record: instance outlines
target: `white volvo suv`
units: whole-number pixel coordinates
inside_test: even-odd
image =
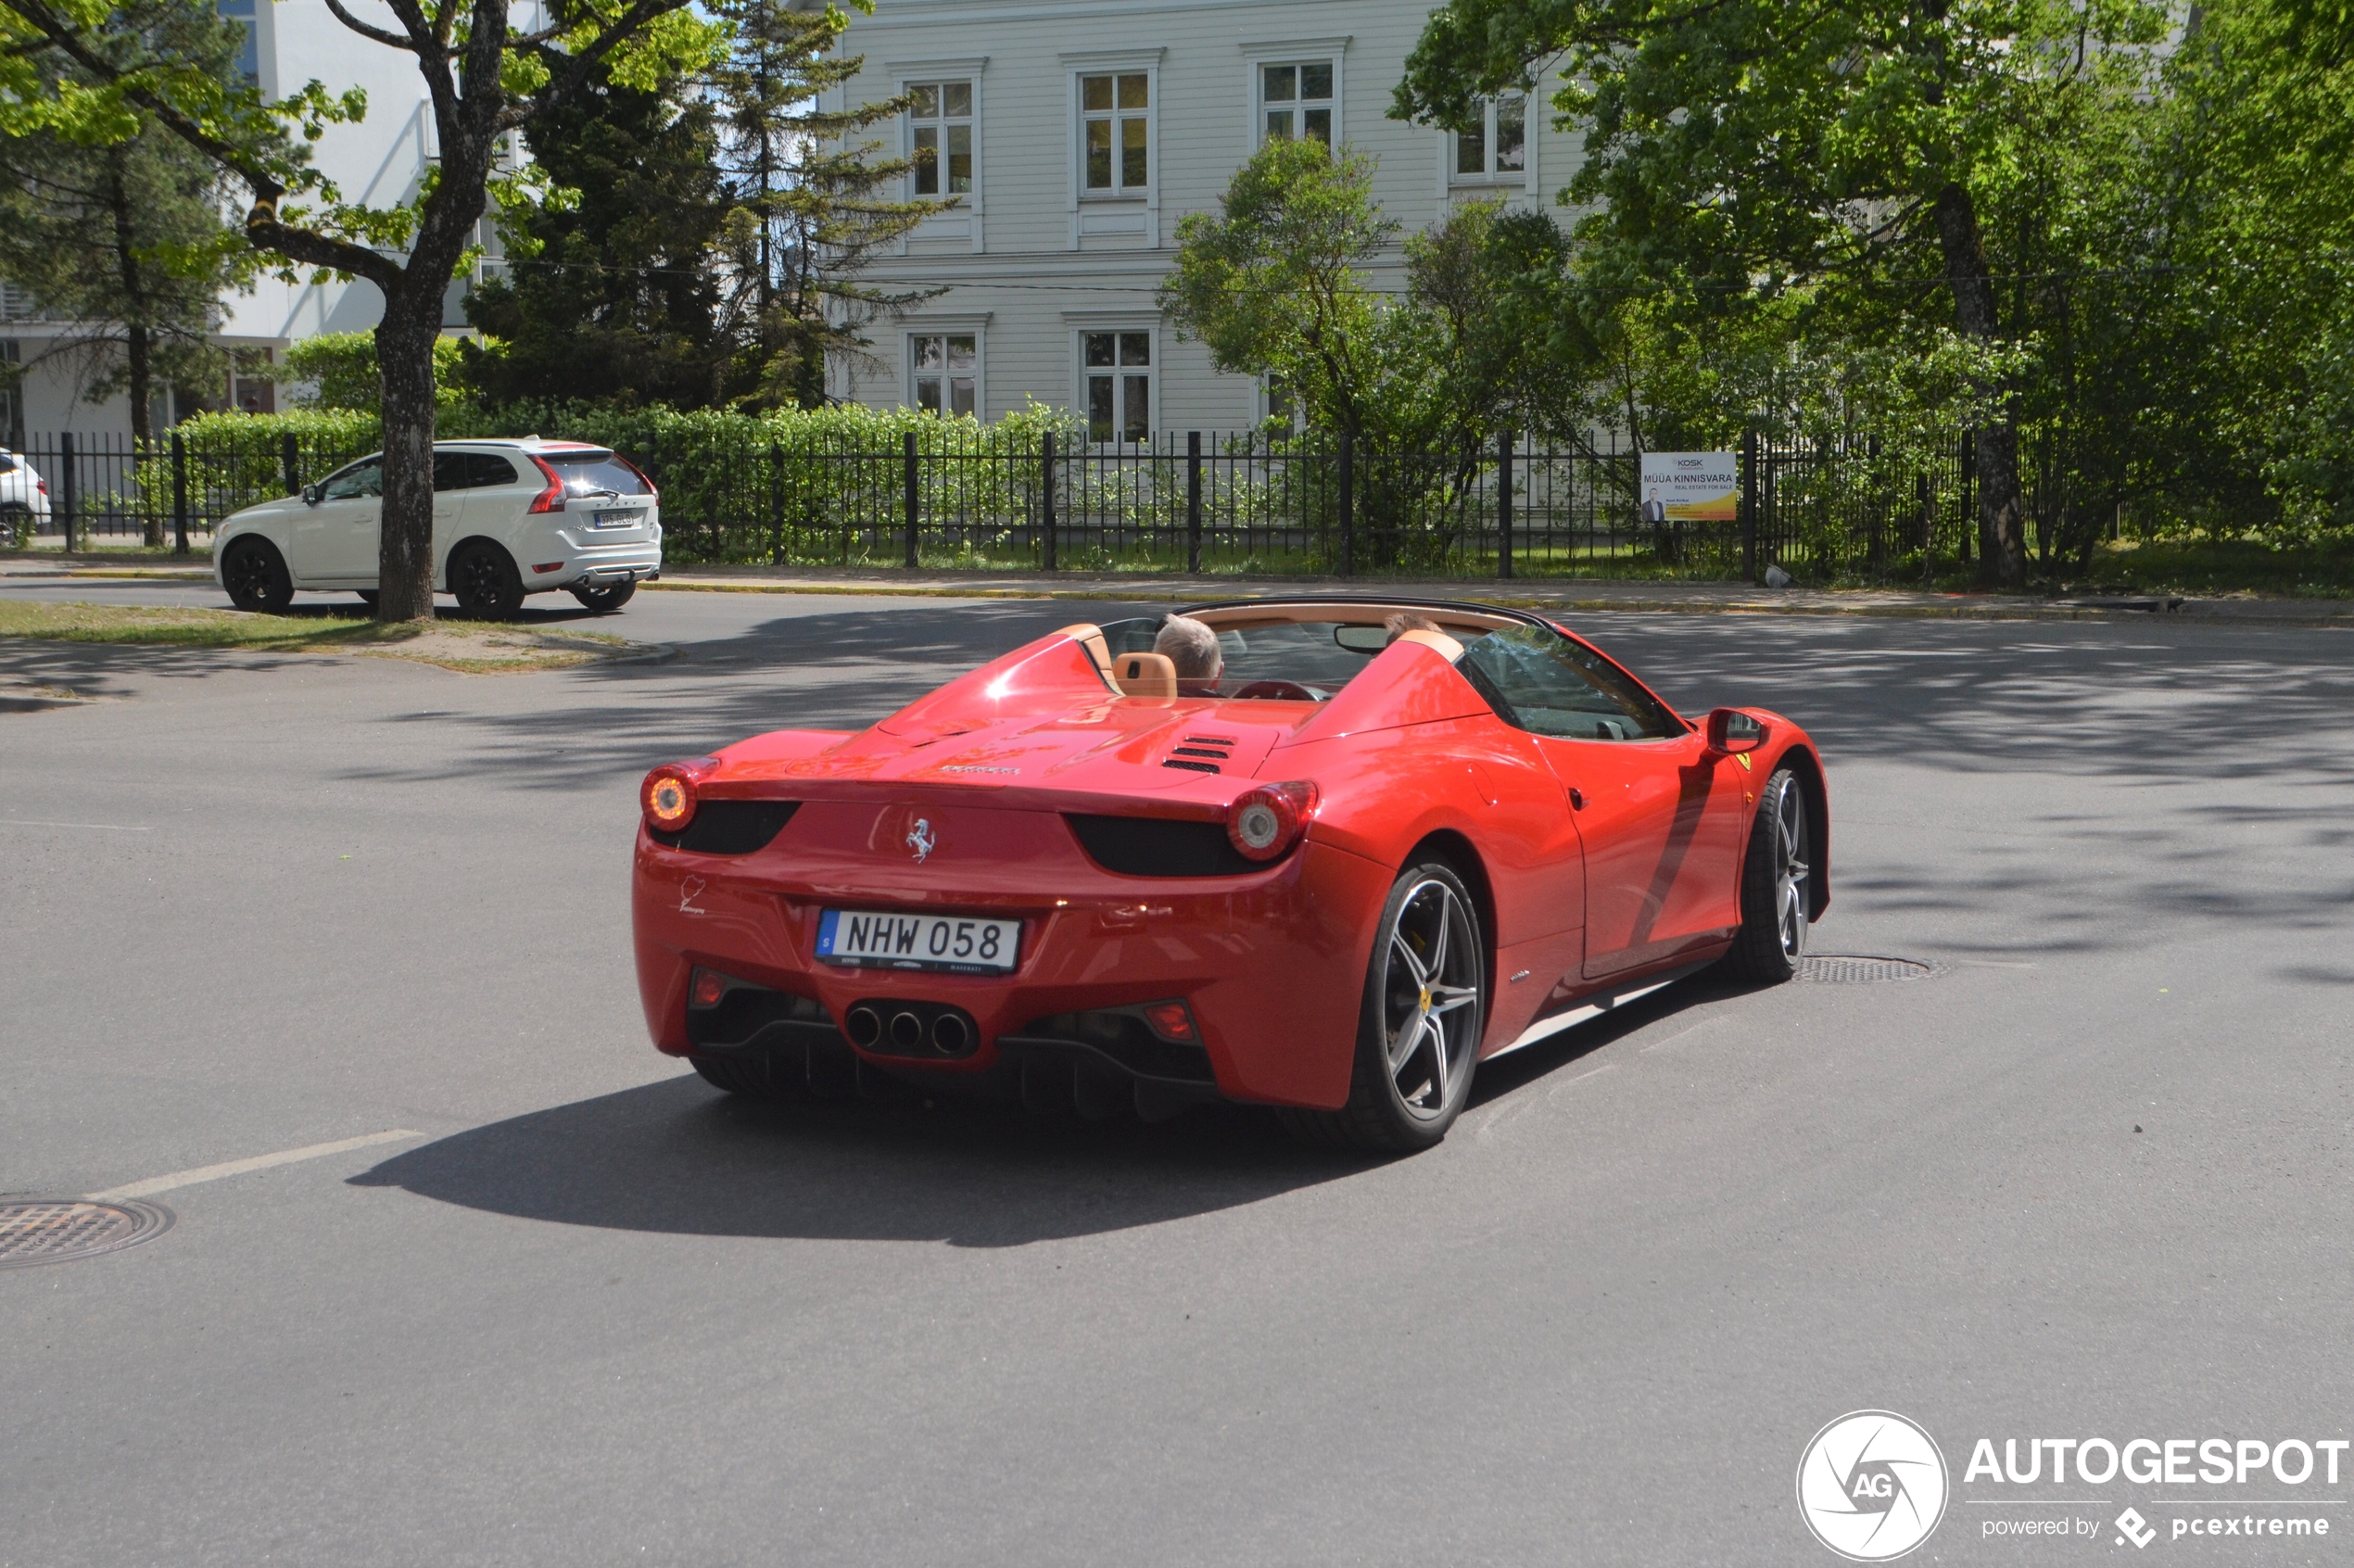
[[[637,584],[659,575],[662,537],[656,488],[633,463],[602,446],[530,437],[436,443],[433,541],[436,587],[455,596],[462,612],[490,619],[513,615],[529,593],[565,589],[591,612],[616,611],[634,594]],[[373,605],[377,597],[383,477],[381,452],[357,461],[294,496],[241,510],[215,528],[212,555],[216,579],[241,610],[280,612],[298,591],[352,591]]]

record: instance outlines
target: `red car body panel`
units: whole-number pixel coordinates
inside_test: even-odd
[[[962,677],[863,732],[778,731],[725,749],[697,784],[699,799],[800,802],[775,839],[748,854],[695,854],[639,830],[633,891],[636,959],[647,1025],[660,1050],[688,1056],[687,990],[696,967],[818,1002],[837,1024],[855,1002],[882,994],[962,1007],[979,1026],[979,1047],[961,1061],[869,1060],[950,1084],[997,1066],[996,1040],[1044,1018],[1181,997],[1192,1010],[1221,1094],[1236,1100],[1329,1108],[1347,1099],[1377,916],[1407,855],[1434,840],[1453,854],[1480,905],[1492,965],[1483,1055],[1509,1047],[1545,1013],[1722,953],[1738,927],[1740,877],[1757,789],[1787,760],[1803,778],[1815,829],[1814,913],[1828,905],[1828,807],[1812,744],[1795,724],[1755,709],[1768,734],[1752,753],[1712,752],[1699,730],[1652,741],[1576,741],[1535,735],[1506,725],[1442,651],[1421,641],[1395,642],[1325,702],[1121,696],[1082,627],[1038,639]],[[1230,805],[1257,784],[1312,780],[1321,799],[1297,847],[1264,867],[1221,875],[1135,876],[1107,870],[1084,850],[1067,814],[1223,821]],[[848,968],[816,956],[818,919],[828,907],[939,913],[1020,921],[1018,967],[1005,975]],[[1216,773],[1171,760],[1174,749],[1207,738],[1228,753]],[[930,847],[910,853],[918,818]]]

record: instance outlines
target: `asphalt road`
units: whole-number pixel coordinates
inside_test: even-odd
[[[380,1132],[414,1135],[159,1193],[175,1228],[107,1258],[0,1272],[0,1564],[1828,1563],[1793,1496],[1802,1448],[1843,1411],[1895,1410],[1937,1438],[1954,1500],[1916,1561],[2019,1564],[2141,1557],[2107,1523],[2129,1504],[2161,1528],[2149,1554],[2195,1562],[2337,1562],[2354,1556],[2354,1476],[2166,1486],[1965,1480],[1977,1438],[2354,1438],[2349,1141],[2354,1130],[2354,642],[2335,632],[1697,616],[1593,617],[1586,627],[1688,708],[1754,701],[1801,717],[1827,749],[1835,809],[1835,901],[1816,946],[1945,965],[1931,980],[1740,993],[1690,983],[1482,1072],[1474,1106],[1439,1150],[1386,1164],[1310,1154],[1251,1111],[1057,1132],[955,1107],[778,1112],[731,1106],[646,1044],[628,957],[626,888],[635,783],[648,765],[770,727],[858,725],[1085,605],[646,592],[620,628],[685,649],[671,664],[480,678],[380,660],[0,643],[0,677],[106,697],[85,707],[0,715],[0,1191],[64,1195]],[[2329,1521],[2327,1537],[2171,1538],[2183,1500]],[[2070,1538],[1990,1534],[1997,1520],[2096,1521]],[[212,601],[197,590],[134,585],[70,596]]]

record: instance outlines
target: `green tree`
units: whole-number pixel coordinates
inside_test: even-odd
[[[130,139],[147,115],[244,183],[254,197],[244,224],[247,243],[287,266],[369,279],[384,296],[384,315],[376,331],[386,455],[378,615],[391,621],[432,615],[432,452],[436,410],[432,359],[448,285],[472,254],[478,222],[494,201],[503,208],[530,199],[532,176],[497,168],[503,139],[568,100],[600,69],[651,81],[706,59],[726,31],[690,8],[690,0],[552,0],[546,27],[520,33],[510,28],[510,0],[386,0],[394,27],[375,26],[333,0],[327,6],[359,41],[411,57],[430,99],[439,161],[412,198],[386,208],[347,201],[308,158],[309,144],[328,122],[364,116],[364,94],[332,94],[317,81],[267,104],[255,87],[234,88],[144,30],[120,26],[117,8],[103,0],[0,0],[0,133],[18,134],[46,129],[96,143]],[[68,82],[70,68],[87,74],[89,89]],[[551,43],[562,49],[556,65],[538,51]]]
[[[533,124],[529,148],[535,165],[563,196],[512,214],[504,225],[510,276],[477,286],[466,301],[469,322],[500,341],[487,352],[466,346],[464,379],[487,401],[655,402],[695,409],[722,401],[729,394],[733,346],[719,329],[715,245],[728,210],[714,105],[683,78],[668,78],[639,86],[603,70]],[[553,70],[561,57],[543,44],[545,66]]]
[[[1586,159],[1564,198],[1589,208],[1576,230],[1587,284],[1603,296],[1680,295],[1691,320],[1742,314],[1797,288],[1829,309],[1880,317],[1917,341],[1941,324],[1990,351],[2022,334],[2004,310],[1985,207],[2051,121],[2067,119],[2076,101],[2130,98],[2167,23],[2161,7],[2134,0],[1951,0],[1925,8],[1882,0],[1791,6],[1771,0],[1457,0],[1432,16],[1397,95],[1396,115],[1468,125],[1482,95],[1526,85],[1550,63],[1564,79],[1552,106],[1586,135]],[[2016,403],[1999,397],[1976,442],[1983,560],[1993,579],[2016,584],[2026,571]]]
[[[74,327],[49,352],[81,360],[82,396],[95,402],[120,390],[128,398],[133,439],[143,448],[154,439],[151,407],[160,389],[217,385],[227,371],[227,358],[211,344],[221,297],[250,272],[250,252],[221,219],[223,181],[219,167],[158,124],[152,115],[139,113],[126,136],[93,143],[47,126],[0,139],[0,274],[23,286]],[[110,30],[134,29],[227,82],[231,79],[237,38],[208,5],[177,2],[124,8],[110,20]],[[91,73],[69,65],[61,88],[89,91]],[[162,543],[159,514],[148,525],[148,544]]]
[[[904,96],[832,111],[820,107],[823,95],[859,74],[864,57],[833,53],[848,21],[839,8],[810,9],[791,0],[718,0],[713,9],[729,22],[732,46],[707,76],[717,103],[728,209],[718,238],[728,285],[719,304],[722,327],[737,345],[742,399],[748,406],[816,408],[825,402],[828,362],[868,359],[865,326],[940,291],[888,289],[861,280],[876,255],[930,214],[956,205],[956,196],[907,201],[890,198],[885,188],[909,171],[907,160],[880,157],[883,146],[865,133],[906,107]],[[871,12],[874,0],[853,0],[861,12]]]
[[[1160,304],[1182,336],[1205,343],[1220,371],[1271,378],[1285,387],[1316,431],[1347,437],[1363,459],[1358,509],[1376,563],[1435,565],[1452,545],[1490,443],[1502,428],[1545,429],[1559,395],[1546,332],[1568,252],[1550,217],[1471,202],[1402,245],[1403,297],[1383,291],[1368,269],[1388,257],[1398,227],[1372,198],[1372,162],[1355,149],[1279,139],[1268,141],[1233,178],[1219,212],[1190,214],[1179,223],[1177,258],[1160,291]]]

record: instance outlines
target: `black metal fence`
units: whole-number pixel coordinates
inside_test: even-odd
[[[1969,561],[1977,532],[1967,434],[1901,458],[1869,438],[1742,443],[1740,513],[1729,521],[1648,523],[1639,513],[1640,453],[1604,443],[1563,449],[1512,438],[1446,453],[1377,453],[1319,436],[1172,433],[1141,443],[1095,443],[1050,432],[926,421],[888,450],[866,441],[747,437],[757,424],[649,431],[626,450],[661,489],[666,558],[677,563],[757,562],[779,564],[1492,577],[1612,575],[1753,580],[1774,564],[1804,581],[1917,579]],[[120,544],[201,548],[216,522],[248,504],[290,494],[373,448],[373,442],[300,436],[257,423],[250,432],[222,421],[137,449],[125,438],[42,437],[22,453],[48,485],[49,518],[0,514],[0,536],[19,547]]]

